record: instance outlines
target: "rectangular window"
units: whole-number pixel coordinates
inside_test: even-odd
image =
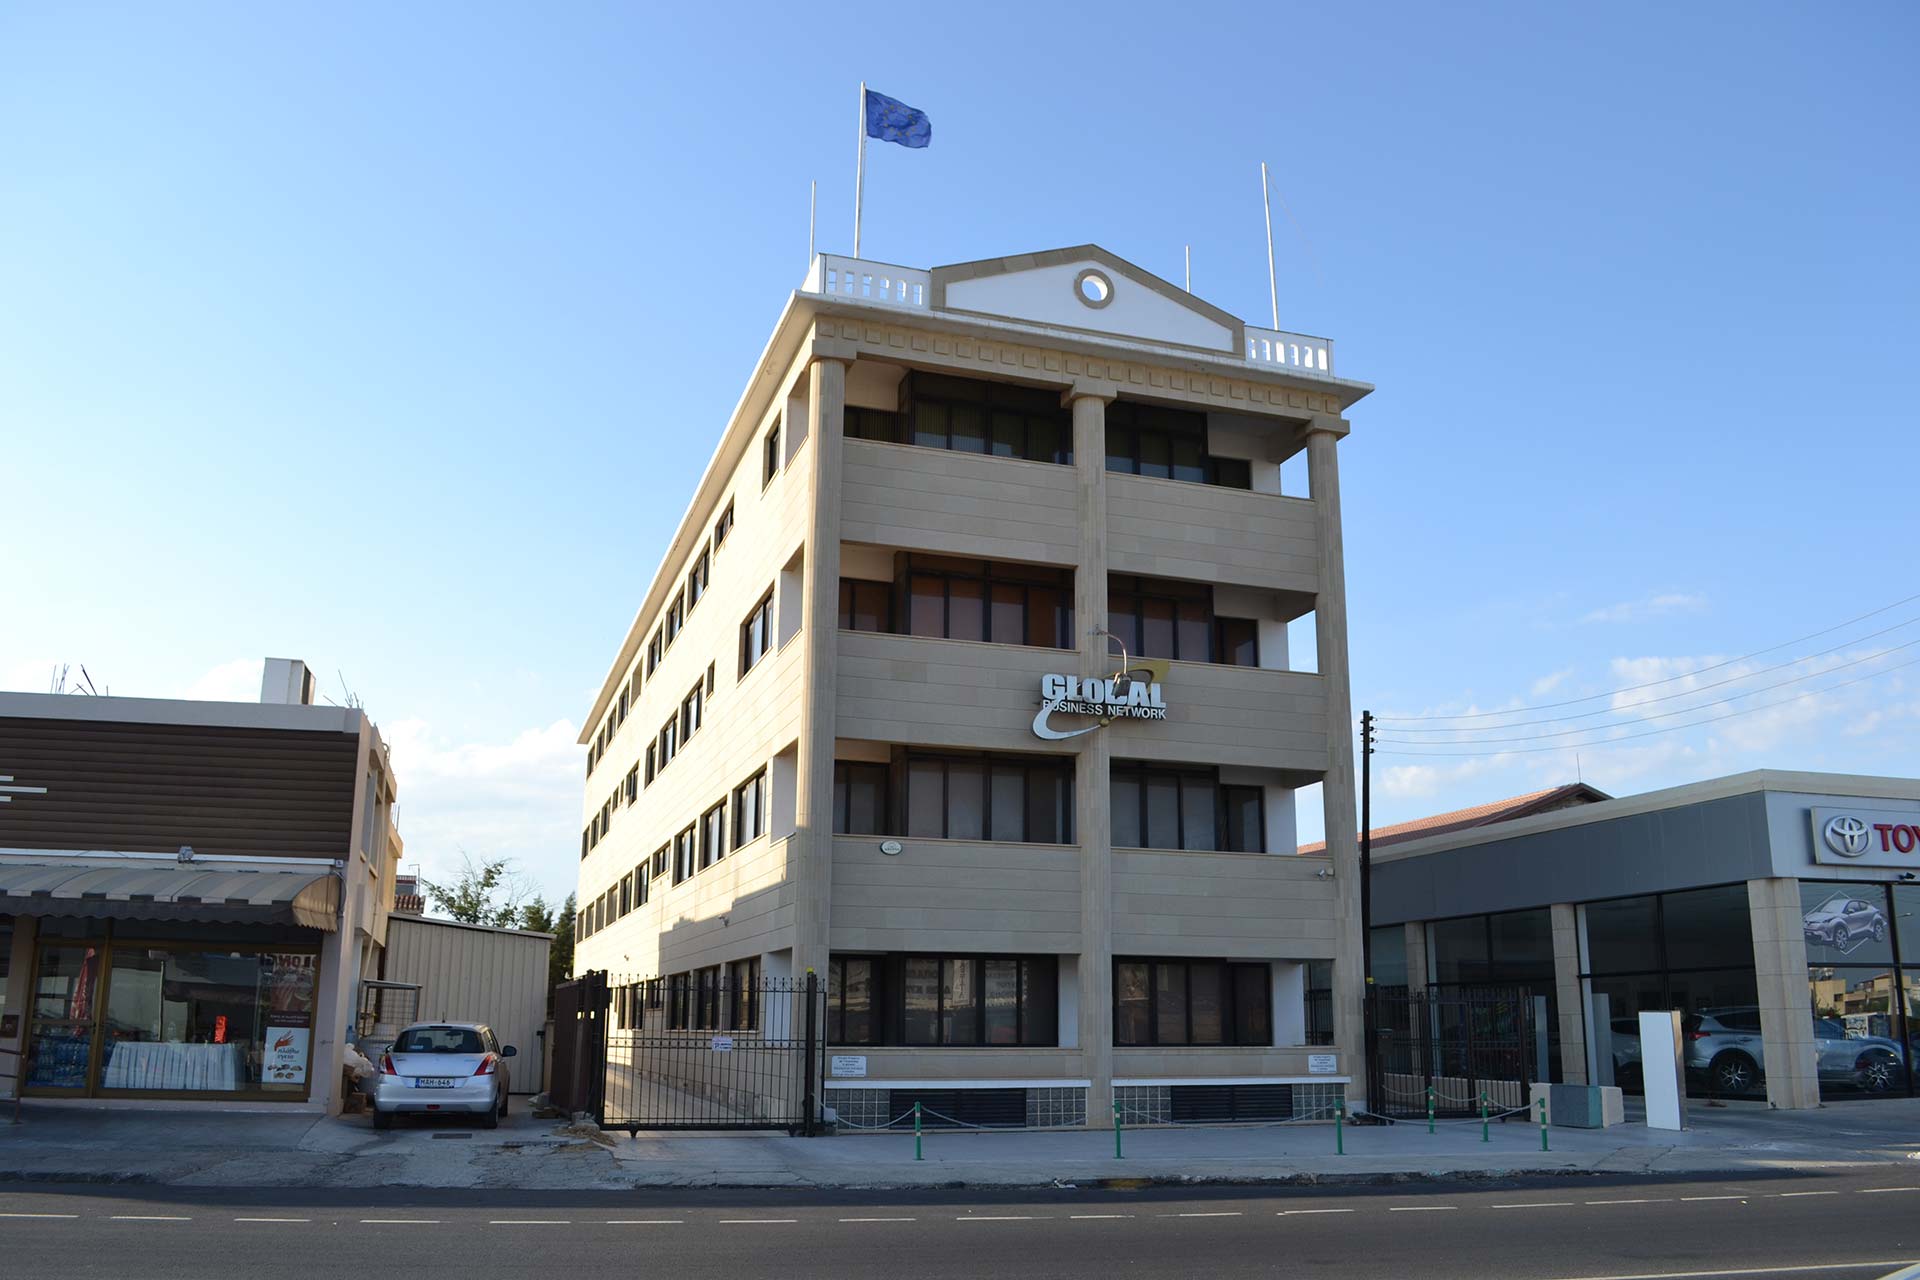
[[[1272,1044],[1270,966],[1264,962],[1236,962],[1209,959],[1160,960],[1128,957],[1114,962],[1115,1044],[1120,1046],[1187,1045],[1267,1046]]]
[[[1259,786],[1219,785],[1217,769],[1178,768],[1117,760],[1112,767],[1110,794],[1113,846],[1126,847],[1265,853],[1264,795]]]
[[[656,878],[663,876],[666,872],[668,867],[671,845],[663,845],[652,854],[651,859],[650,873],[651,877]]]
[[[624,786],[626,802],[630,805],[634,803],[637,797],[639,789],[639,765],[631,769],[626,777]]]
[[[657,771],[657,743],[650,741],[647,746],[645,754],[644,776],[645,784],[650,785],[654,779]]]
[[[679,731],[680,727],[679,716],[675,715],[668,720],[658,733],[656,740],[658,763],[658,769],[664,770],[677,753],[680,745]]]
[[[1187,482],[1251,489],[1251,468],[1248,460],[1212,457],[1207,452],[1207,414],[1117,399],[1106,407],[1106,466],[1109,471]]]
[[[646,658],[646,675],[651,676],[657,667],[664,653],[663,629],[657,628],[649,641]]]
[[[1214,649],[1218,661],[1224,664],[1245,667],[1256,667],[1260,666],[1257,623],[1251,619],[1217,617],[1215,621],[1216,633]]]
[[[1053,956],[925,955],[895,953],[875,956],[835,955],[830,960],[827,990],[827,1034],[829,1043],[848,1045],[1050,1046],[1058,1043],[1058,968]]]
[[[670,648],[684,624],[685,607],[683,594],[676,592],[666,611],[664,622],[664,643],[666,648]]]
[[[725,801],[710,807],[702,816],[700,826],[699,866],[702,870],[724,858],[726,851]]]
[[[695,827],[689,826],[675,836],[673,847],[674,866],[673,883],[679,884],[694,874],[696,850]]]
[[[707,668],[705,679],[705,687],[707,696],[711,698],[716,690],[716,668],[714,663],[710,662]]]
[[[726,540],[734,524],[734,507],[731,498],[716,521],[713,529],[712,546],[717,551]]]
[[[682,702],[680,713],[680,743],[683,745],[697,733],[702,723],[704,692],[704,682],[696,684]]]
[[[905,768],[907,832],[910,836],[953,839],[1051,843],[1072,843],[1072,760],[1041,756],[933,754],[914,753],[907,756]]]
[[[849,438],[891,443],[898,441],[899,415],[893,412],[862,407],[848,406],[844,409],[843,434]]]
[[[759,1025],[760,961],[757,957],[732,962],[727,969],[727,992],[729,1009],[728,1028],[734,1031],[746,1031],[757,1030]]]
[[[835,834],[890,835],[887,817],[888,766],[876,763],[835,761],[834,828]]]
[[[926,447],[1060,464],[1071,464],[1071,418],[1054,391],[915,371],[908,375],[902,390],[911,432],[907,442]],[[871,439],[902,439],[895,415],[877,415],[856,424],[852,409],[848,411],[848,433]]]
[[[766,772],[763,768],[733,791],[733,848],[738,848],[764,834],[766,830]]]
[[[1122,640],[1130,656],[1201,662],[1215,662],[1212,586],[1204,584],[1112,574],[1109,580],[1109,629]]]
[[[634,904],[635,909],[646,904],[650,896],[649,862],[645,859],[629,874],[634,886]]]
[[[710,561],[709,552],[704,548],[694,561],[686,583],[686,610],[690,613],[705,593],[708,586],[710,574]]]
[[[917,554],[906,556],[907,633],[921,636],[1061,648],[1072,648],[1072,570],[941,556]]]
[[[763,440],[763,488],[770,484],[782,468],[782,448],[781,444],[782,422],[777,417]]]
[[[845,630],[883,633],[892,631],[891,584],[887,583],[843,578],[840,583],[838,627]]]
[[[772,646],[774,634],[773,627],[773,592],[770,588],[740,625],[740,674],[743,676],[756,665]]]

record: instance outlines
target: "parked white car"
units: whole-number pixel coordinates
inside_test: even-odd
[[[378,1072],[370,1087],[374,1128],[389,1129],[396,1114],[471,1114],[483,1128],[495,1128],[508,1109],[510,1074],[505,1060],[516,1056],[516,1046],[501,1046],[490,1027],[476,1023],[420,1023],[403,1029],[380,1059]]]

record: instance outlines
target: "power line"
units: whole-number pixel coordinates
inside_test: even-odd
[[[1513,737],[1464,739],[1455,743],[1433,742],[1385,737],[1379,740],[1404,745],[1438,746],[1443,745],[1477,745],[1481,743],[1525,742],[1595,733],[1684,714],[1734,702],[1795,683],[1859,666],[1920,644],[1919,638],[1849,662],[1810,672],[1722,698],[1652,715],[1635,716],[1609,724],[1593,725],[1548,733],[1519,735]],[[1487,726],[1487,732],[1497,731],[1508,726]],[[1463,729],[1443,732],[1468,732]]]
[[[1700,668],[1694,671],[1609,691],[1561,701],[1511,708],[1502,711],[1397,717],[1393,716],[1376,716],[1376,722],[1404,724],[1441,720],[1478,720],[1571,706],[1650,688],[1721,669],[1842,630],[1920,599],[1920,592],[1845,621],[1800,637]]]
[[[1739,717],[1872,680],[1901,669],[1920,664],[1920,657],[1819,689],[1807,690],[1788,698],[1681,725],[1674,725],[1596,742],[1539,747],[1518,747],[1481,751],[1399,751],[1382,749],[1377,752],[1384,755],[1465,758],[1481,758],[1508,755],[1572,750],[1577,745],[1580,750],[1609,747],[1622,742],[1690,729]]]

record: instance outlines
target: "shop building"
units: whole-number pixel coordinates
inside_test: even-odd
[[[260,704],[0,693],[0,1093],[34,1099],[186,1106],[281,1104],[319,1111],[340,1109],[342,1047],[354,1022],[357,982],[375,972],[401,847],[392,819],[396,782],[378,731],[361,709],[312,705],[312,678],[298,661],[269,659]]]
[[[1635,1014],[1653,1009],[1681,1011],[1688,1089],[1695,1096],[1763,1098],[1778,1108],[1806,1108],[1837,1099],[1911,1096],[1920,1085],[1913,1068],[1920,1013],[1920,780],[1760,771],[1630,797],[1598,799],[1557,789],[1570,803],[1490,824],[1430,819],[1440,833],[1376,846],[1373,856],[1373,970],[1381,986],[1525,986],[1548,1000],[1552,1078],[1571,1083],[1614,1083],[1637,1091],[1641,1066]],[[1490,808],[1525,808],[1534,796]]]
[[[1101,249],[1088,246],[923,270],[821,256],[782,312],[587,716],[577,967],[613,976],[615,1023],[752,1034],[755,1006],[714,992],[815,973],[827,989],[828,1105],[860,1123],[929,1088],[1037,1123],[1108,1123],[1115,1100],[1149,1116],[1207,1107],[1244,1115],[1299,1113],[1361,1088],[1358,890],[1353,854],[1302,856],[1295,840],[1295,792],[1319,784],[1334,848],[1351,851],[1354,813],[1337,447],[1366,385],[1335,377],[1329,341],[1257,328]]]

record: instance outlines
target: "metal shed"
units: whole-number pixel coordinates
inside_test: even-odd
[[[419,1020],[474,1021],[490,1024],[504,1044],[516,1045],[518,1053],[511,1066],[514,1092],[538,1093],[543,1078],[549,954],[553,935],[496,928],[395,913],[390,915],[386,947],[381,962],[381,977],[387,981],[419,984]]]

